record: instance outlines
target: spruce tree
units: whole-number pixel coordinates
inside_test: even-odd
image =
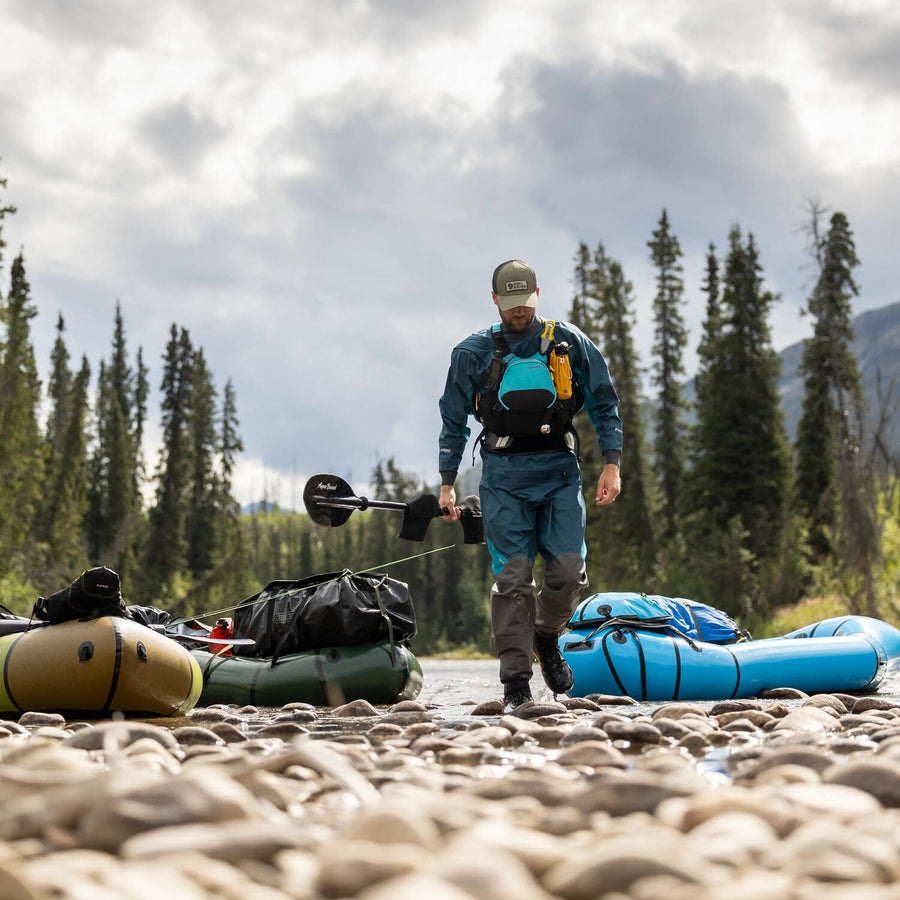
[[[8,204],[0,204],[0,272],[2,272],[2,267],[4,255],[3,252],[6,246],[6,242],[3,236],[3,222],[7,215],[15,214],[17,210],[15,206]],[[7,190],[7,179],[0,176],[0,189]]]
[[[729,251],[722,280],[721,321],[716,335],[714,322],[708,322],[707,344],[708,366],[702,374],[698,395],[698,423],[693,442],[693,504],[706,512],[707,523],[721,535],[747,532],[746,550],[754,559],[773,554],[778,548],[785,516],[785,492],[789,476],[789,457],[777,389],[780,361],[771,346],[768,315],[776,297],[763,289],[758,254],[752,234],[744,245],[739,227],[733,227],[729,236]]]
[[[643,400],[639,361],[634,347],[633,330],[635,316],[632,284],[626,279],[621,264],[607,256],[601,243],[594,254],[592,273],[593,292],[597,299],[594,314],[602,337],[600,342],[619,397],[619,413],[628,447],[623,455],[622,494],[612,507],[600,510],[593,505],[593,486],[597,479],[587,483],[588,507],[593,512],[591,537],[598,551],[595,555],[603,583],[610,589],[649,588],[655,563],[655,540],[650,513],[650,491],[642,410]],[[615,547],[615,553],[603,553],[604,547]]]
[[[30,322],[38,312],[31,302],[24,260],[21,254],[13,261],[8,298],[0,309],[0,321],[6,330],[0,348],[0,483],[4,487],[0,493],[0,575],[18,568],[25,561],[26,543],[44,488],[44,447],[39,425],[41,390],[31,339]]]
[[[164,369],[161,383],[162,399],[161,407],[162,443],[156,474],[156,500],[149,512],[149,531],[143,569],[142,595],[148,600],[169,597],[176,593],[175,577],[187,570],[186,524],[188,512],[190,479],[193,465],[190,433],[192,366],[194,355],[189,333],[173,324],[164,356]]]
[[[42,587],[49,590],[58,588],[87,566],[88,559],[85,523],[88,501],[87,433],[86,422],[89,410],[88,394],[90,379],[90,368],[87,357],[83,357],[81,367],[72,381],[66,405],[68,412],[62,424],[58,450],[50,459],[42,512],[43,531],[40,536],[46,545],[47,563],[42,581]]]
[[[648,245],[656,272],[656,293],[653,304],[655,328],[652,384],[657,388],[654,452],[655,469],[662,496],[663,538],[671,542],[678,529],[679,497],[682,488],[685,448],[685,428],[683,418],[685,404],[682,387],[684,372],[683,353],[688,339],[682,312],[684,301],[683,269],[680,261],[682,253],[677,237],[671,232],[667,212],[663,209],[657,229]]]
[[[127,344],[121,305],[116,302],[110,358],[100,363],[95,411],[96,437],[89,465],[90,475],[88,523],[89,549],[93,562],[108,565],[118,572],[124,584],[128,583],[136,567],[136,555],[141,523],[140,465],[141,455],[136,376],[129,363]]]
[[[188,567],[194,577],[198,578],[212,569],[216,563],[216,549],[220,539],[220,521],[217,514],[220,492],[217,475],[214,468],[218,439],[216,428],[216,394],[212,378],[202,349],[196,349],[191,365],[190,408],[188,427],[191,452],[191,471],[188,488],[189,494],[185,523]]]
[[[858,586],[851,587],[854,610],[862,611],[861,595],[867,615],[877,616],[873,570],[880,554],[880,519],[878,511],[877,472],[866,452],[865,407],[859,370],[852,348],[851,304],[858,291],[853,273],[859,262],[847,215],[837,211],[831,218],[827,234],[813,247],[820,272],[807,307],[814,320],[813,336],[805,343],[802,364],[806,390],[802,417],[798,426],[796,487],[799,504],[809,518],[812,547],[822,555],[832,549],[827,536],[836,532],[841,570],[855,574]],[[818,235],[816,218],[817,210],[813,210],[813,235]]]
[[[62,314],[59,314],[56,329],[56,337],[51,354],[51,367],[47,393],[50,407],[46,428],[46,441],[51,457],[59,452],[59,446],[65,429],[68,416],[68,406],[72,377],[69,362],[70,355],[64,339],[65,323]]]
[[[716,442],[715,371],[722,329],[719,263],[714,243],[710,243],[707,251],[705,277],[702,288],[706,298],[705,315],[701,337],[698,347],[698,370],[694,380],[695,392],[695,423],[688,434],[688,456],[690,465],[686,474],[685,506],[687,511],[700,518],[700,531],[708,534],[708,520],[703,518],[703,512],[708,509],[713,501],[714,484],[712,468],[712,449]]]
[[[572,323],[589,335],[595,332],[596,328],[593,311],[596,303],[596,298],[593,292],[595,287],[593,277],[593,263],[588,245],[581,241],[575,257],[574,283],[575,289],[569,318]]]
[[[57,319],[56,336],[50,358],[50,373],[47,390],[47,399],[49,408],[45,431],[45,448],[44,459],[48,485],[52,486],[57,481],[59,469],[65,464],[64,445],[71,398],[72,373],[69,367],[69,352],[64,339],[65,323],[61,313]],[[56,513],[58,498],[52,488],[45,492],[35,518],[34,527],[34,538],[46,548],[50,538],[50,532]],[[49,549],[47,558],[52,559],[53,551]]]
[[[145,464],[143,452],[143,443],[145,427],[147,419],[147,402],[149,395],[148,368],[143,361],[143,352],[140,346],[136,355],[135,370],[133,386],[133,444],[135,456],[133,487],[136,502],[136,507],[139,511],[143,505],[140,501],[142,488],[145,478]]]

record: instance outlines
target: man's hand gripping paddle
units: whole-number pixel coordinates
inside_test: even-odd
[[[310,518],[317,524],[330,527],[336,527],[344,524],[355,510],[380,509],[403,511],[403,519],[398,537],[405,540],[420,542],[424,540],[431,521],[446,514],[435,495],[423,494],[408,502],[388,501],[357,497],[348,483],[339,477],[331,474],[319,474],[310,478],[304,487],[303,501]],[[460,516],[465,544],[479,544],[485,542],[479,498],[473,495],[463,499],[459,504]]]

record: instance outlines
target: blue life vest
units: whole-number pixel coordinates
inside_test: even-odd
[[[555,383],[551,365],[568,350],[568,345],[557,345],[553,338],[553,322],[547,319],[538,352],[528,357],[521,357],[511,352],[499,323],[492,327],[494,354],[485,384],[475,397],[476,416],[491,434],[504,437],[519,437],[541,435],[562,435],[569,429],[575,414],[583,405],[583,394],[571,382],[570,370],[567,384],[561,387]]]

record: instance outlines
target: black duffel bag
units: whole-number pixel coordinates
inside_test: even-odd
[[[128,617],[128,613],[122,596],[119,575],[114,571],[104,566],[98,566],[85,571],[69,585],[46,598],[40,597],[34,606],[32,616],[37,619],[52,624],[80,618],[88,618],[110,615]]]
[[[234,637],[254,639],[253,647],[233,647],[234,655],[278,658],[283,655],[330,646],[349,646],[386,639],[395,643],[408,642],[416,634],[416,618],[408,586],[383,574],[344,572],[321,574],[298,580],[271,581],[263,590],[239,604],[234,611]]]

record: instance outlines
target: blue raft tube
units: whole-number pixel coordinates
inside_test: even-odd
[[[604,593],[583,600],[569,623],[570,630],[559,638],[560,647],[575,676],[571,697],[582,697],[592,694],[620,695],[648,701],[691,700],[715,700],[752,697],[767,689],[790,687],[809,693],[876,691],[891,664],[900,662],[900,631],[889,623],[863,616],[840,617],[821,621],[778,638],[717,642],[690,637],[694,627],[681,613],[688,601],[626,593]],[[730,622],[724,612],[712,611]],[[681,604],[677,611],[671,603]]]

